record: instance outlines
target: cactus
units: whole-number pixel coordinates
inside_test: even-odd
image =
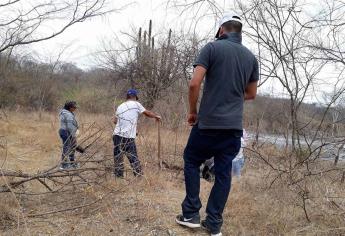
[[[168,37],[165,43],[160,47],[155,46],[155,39],[152,33],[152,20],[150,20],[149,25],[148,31],[145,30],[142,38],[142,28],[139,28],[136,49],[136,59],[137,69],[135,73],[136,81],[135,86],[142,90],[142,94],[144,95],[144,101],[145,105],[149,108],[153,107],[155,101],[160,98],[162,92],[170,86],[167,85],[171,84],[172,77],[171,75],[173,66],[174,56],[174,51],[171,45],[172,33],[171,28],[168,33]]]

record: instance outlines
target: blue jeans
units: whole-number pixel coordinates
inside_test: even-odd
[[[222,215],[230,190],[231,184],[231,175],[232,161],[240,150],[241,144],[241,134],[236,133],[224,132],[224,130],[201,130],[196,125],[192,128],[187,145],[184,152],[184,172],[185,178],[186,196],[182,204],[183,217],[190,218],[200,214],[198,213],[202,206],[199,196],[200,188],[200,165],[208,159],[214,156],[215,181],[208,200],[206,211],[207,215],[206,220],[206,224],[213,234],[219,232],[223,222]]]
[[[63,145],[63,147],[61,159],[62,161],[62,165],[65,165],[69,162],[67,161],[74,162],[75,160],[75,150],[77,145],[75,137],[72,137],[69,131],[62,129],[59,130],[59,135],[62,141]]]
[[[133,170],[133,172],[135,176],[140,175],[142,175],[142,171],[139,159],[138,158],[136,146],[134,138],[126,138],[116,135],[113,136],[114,150],[114,161],[115,167],[114,172],[115,176],[119,177],[123,177],[124,173],[124,163],[123,156],[125,153],[127,157]]]

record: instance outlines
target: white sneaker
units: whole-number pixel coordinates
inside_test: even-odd
[[[204,221],[201,221],[201,227],[207,231],[210,232],[211,231],[207,226],[206,220],[202,220]],[[222,236],[222,234],[220,231],[219,233],[213,234],[212,233],[209,235],[214,236]]]
[[[185,226],[189,227],[190,228],[199,228],[200,226],[200,216],[198,216],[198,215],[192,218],[188,219],[184,218],[185,217],[181,214],[177,216],[175,221],[179,224]]]

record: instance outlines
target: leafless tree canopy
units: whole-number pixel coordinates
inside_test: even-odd
[[[62,33],[68,28],[75,24],[86,20],[93,17],[102,15],[110,11],[106,9],[106,0],[71,0],[65,1],[59,0],[55,1],[49,0],[27,1],[28,0],[5,0],[0,2],[0,53],[19,45],[25,45],[50,39]]]
[[[131,38],[131,43],[129,46],[124,44],[116,47],[111,43],[106,44],[103,49],[98,58],[103,66],[111,70],[115,73],[118,73],[127,86],[139,89],[144,103],[148,108],[152,108],[159,99],[172,93],[180,99],[187,81],[190,79],[192,70],[191,65],[195,58],[202,41],[197,39],[197,36],[185,34],[168,30],[164,33],[156,36],[152,26],[152,21],[150,21],[148,29],[141,28],[136,32],[125,32]]]

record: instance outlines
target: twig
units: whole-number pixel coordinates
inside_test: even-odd
[[[53,192],[53,189],[52,189],[43,181],[39,178],[37,180],[51,192]]]

